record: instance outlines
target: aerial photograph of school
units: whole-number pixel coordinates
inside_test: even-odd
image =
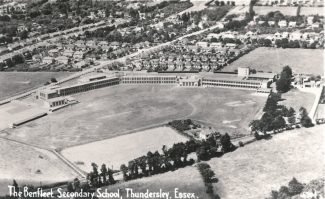
[[[325,40],[324,36],[325,16],[324,0],[0,0],[0,199],[79,199],[130,198],[153,199],[325,199]]]

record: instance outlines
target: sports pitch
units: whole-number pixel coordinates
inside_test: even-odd
[[[166,123],[174,119],[189,118],[202,121],[220,131],[221,132],[249,134],[248,125],[251,120],[259,117],[260,111],[264,105],[266,98],[259,96],[253,96],[254,91],[214,88],[182,88],[175,86],[133,86],[119,85],[121,86],[110,87],[79,94],[74,96],[80,103],[53,113],[49,115],[12,130],[8,130],[5,136],[14,139],[33,144],[50,148],[64,148],[123,135],[140,128],[145,128],[154,125]]]
[[[77,163],[84,163],[82,164],[77,164],[81,169],[87,172],[91,172],[91,163],[95,163],[99,166],[104,163],[112,169],[119,169],[121,164],[128,164],[128,161],[139,157],[145,155],[150,151],[153,153],[156,151],[162,153],[162,149],[163,145],[170,147],[175,143],[181,142],[185,142],[188,138],[176,132],[172,129],[168,127],[158,127],[138,132],[109,139],[73,147],[63,150],[62,154],[72,162]]]
[[[73,73],[65,72],[0,72],[0,100],[4,99],[11,96],[28,91],[43,85],[53,77],[53,78],[60,79],[72,74]]]
[[[313,74],[320,75],[324,75],[324,55],[323,50],[319,49],[292,49],[272,48],[260,47],[245,55],[224,68],[223,71],[231,71],[237,70],[238,67],[250,67],[256,69],[257,71],[272,72],[280,73],[284,66],[289,65],[292,69],[294,73]]]

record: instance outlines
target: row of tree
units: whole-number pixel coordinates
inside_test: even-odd
[[[291,126],[295,124],[296,122],[295,111],[291,106],[288,110],[288,108],[282,105],[278,105],[278,103],[281,98],[280,94],[275,93],[271,93],[269,96],[263,109],[264,113],[261,118],[261,119],[251,121],[249,125],[250,126],[252,131],[257,139],[261,139],[265,137],[266,136],[266,132],[271,131],[277,132],[278,131],[287,127],[287,124],[284,118],[286,117]],[[261,135],[260,134],[261,131],[265,136]]]
[[[218,180],[215,176],[215,174],[211,168],[209,164],[205,163],[199,163],[198,162],[197,167],[201,175],[203,180],[206,187],[206,193],[211,197],[209,198],[218,199],[221,198],[216,194],[214,192],[212,183],[218,182]]]
[[[270,197],[266,198],[269,199],[288,199],[301,193],[302,193],[303,189],[304,189],[304,185],[301,183],[295,178],[293,178],[288,184],[288,186],[281,186],[279,190],[278,191],[274,190],[271,191]]]

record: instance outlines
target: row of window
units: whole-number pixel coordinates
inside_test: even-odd
[[[142,80],[152,81],[153,80],[162,80],[160,81],[167,80],[175,80],[176,82],[176,77],[122,77],[122,81],[126,81],[127,80],[131,81]]]
[[[132,81],[124,80],[120,83],[127,84],[176,84],[176,83],[175,79],[174,81]]]
[[[255,89],[259,88],[259,86],[247,85],[241,85],[227,84],[211,83],[203,83],[203,86],[215,86],[228,87],[243,88],[248,88]]]
[[[225,80],[218,80],[206,79],[201,80],[204,82],[202,83],[222,83],[233,84],[237,84],[252,85],[260,85],[260,83],[258,82],[241,81],[237,81]]]

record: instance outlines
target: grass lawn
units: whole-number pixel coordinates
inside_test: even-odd
[[[174,143],[182,142],[186,142],[187,138],[174,131],[174,130],[168,127],[158,127],[138,132],[121,136],[114,138],[91,143],[74,147],[68,148],[62,151],[62,154],[72,162],[83,162],[84,164],[78,166],[82,169],[87,172],[91,172],[91,163],[93,162],[99,165],[104,163],[111,168],[115,169],[119,169],[121,164],[126,164],[127,166],[128,161],[146,154],[150,151],[154,153],[157,149],[162,154],[162,146],[165,145],[170,148]]]
[[[324,54],[323,50],[319,49],[293,49],[271,48],[262,47],[256,49],[240,58],[224,68],[224,71],[232,71],[237,70],[238,67],[250,67],[256,69],[257,71],[272,72],[281,72],[284,66],[289,65],[292,69],[294,73],[314,74],[319,75],[324,75]]]
[[[0,72],[0,100],[10,96],[24,92],[40,86],[44,85],[44,83],[50,80],[50,78],[54,77],[58,79],[61,79],[71,74],[72,73],[66,72]]]
[[[144,178],[130,181],[125,183],[118,184],[111,186],[107,187],[108,192],[116,192],[116,190],[120,189],[124,199],[126,194],[125,188],[131,188],[138,192],[146,192],[147,189],[152,192],[161,189],[166,192],[169,192],[171,198],[175,198],[174,192],[175,188],[179,188],[179,192],[190,192],[195,193],[195,196],[201,199],[207,199],[210,197],[205,193],[206,188],[205,187],[202,179],[196,167],[188,167],[180,169],[173,172],[168,172],[163,174],[155,175],[151,177]]]
[[[303,92],[296,89],[291,89],[289,92],[282,94],[281,98],[284,99],[278,103],[288,107],[292,107],[298,112],[300,107],[305,107],[308,112],[310,111],[313,105],[315,99],[315,95],[311,93],[307,92]]]
[[[73,179],[76,175],[71,169],[61,162],[61,160],[51,153],[45,150],[40,149],[21,144],[3,139],[0,139],[0,155],[1,159],[0,168],[0,195],[8,194],[8,189],[7,185],[12,183],[13,178],[21,185],[25,183],[37,185],[56,182],[59,182]],[[41,170],[38,174],[37,170]]]
[[[276,135],[271,139],[256,142],[238,149],[235,152],[229,153],[220,158],[213,159],[208,162],[220,181],[215,185],[216,191],[222,199],[232,199],[236,198],[255,199],[266,198],[272,190],[278,190],[282,185],[286,185],[294,176],[303,183],[307,183],[312,180],[324,176],[324,157],[325,153],[324,140],[324,125],[307,129],[305,128],[289,131]]]
[[[251,95],[254,91],[214,88],[182,88],[175,86],[133,86],[119,85],[121,86],[110,87],[79,94],[74,96],[80,103],[53,113],[48,116],[39,119],[22,126],[15,129],[9,129],[1,135],[29,143],[46,147],[58,148],[63,148],[84,143],[101,140],[107,138],[111,138],[125,134],[129,134],[133,130],[167,122],[175,119],[184,118],[190,118],[203,121],[222,132],[236,133],[240,132],[244,134],[249,133],[247,129],[251,119],[255,119],[264,105],[266,98]]]
[[[259,15],[265,15],[269,13],[269,12],[280,11],[282,14],[292,16],[296,16],[297,11],[297,7],[282,7],[264,6],[254,6],[254,11]],[[315,15],[317,14],[321,16],[324,16],[324,7],[302,7],[300,13],[300,15],[307,15],[305,16],[311,15]]]

